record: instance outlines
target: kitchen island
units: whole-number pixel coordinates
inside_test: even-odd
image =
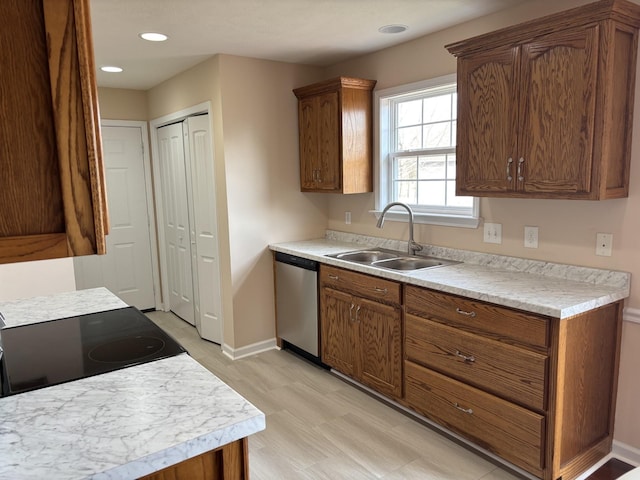
[[[180,355],[0,399],[0,480],[29,479],[133,479],[145,476],[225,446],[239,442],[246,449],[246,437],[265,428],[265,415],[187,354]],[[8,327],[125,307],[126,305],[106,289],[99,288],[46,297],[0,303],[0,310]]]

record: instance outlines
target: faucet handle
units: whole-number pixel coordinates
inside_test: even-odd
[[[418,243],[414,241],[410,241],[409,244],[409,248],[415,255],[415,252],[421,251],[423,250],[423,246]]]

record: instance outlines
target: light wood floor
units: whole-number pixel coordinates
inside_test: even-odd
[[[264,412],[266,416],[266,430],[249,437],[251,480],[316,480],[339,479],[356,480],[373,479],[396,480],[513,480],[521,478],[502,468],[332,375],[286,351],[270,351],[247,358],[233,361],[222,354],[219,346],[200,339],[193,327],[173,315],[162,312],[149,312],[148,316],[180,342],[194,358]]]

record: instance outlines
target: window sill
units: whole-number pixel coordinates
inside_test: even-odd
[[[445,226],[465,228],[478,228],[481,220],[481,217],[445,215],[440,215],[414,212],[414,224],[425,224]],[[396,211],[390,210],[385,215],[385,221],[409,222],[409,214],[405,211]],[[370,213],[374,214],[377,220],[383,211],[378,210],[371,210]]]

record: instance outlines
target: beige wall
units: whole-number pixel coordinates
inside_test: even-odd
[[[100,119],[109,119],[135,121],[145,121],[148,119],[147,114],[147,93],[139,90],[104,88],[99,88],[98,91],[100,114]]]
[[[319,74],[318,69],[296,65],[221,55],[208,60],[148,91],[149,120],[158,118],[206,101],[212,101],[216,184],[222,277],[224,328],[224,343],[235,349],[275,338],[272,257],[267,247],[268,243],[322,236],[327,224],[327,198],[321,195],[301,194],[298,187],[297,132],[297,103],[291,89],[315,80]]]
[[[631,296],[625,305],[634,309],[640,309],[640,251],[638,247],[640,234],[640,93],[640,86],[636,90],[630,190],[629,198],[599,202],[550,200],[504,199],[482,199],[481,215],[486,222],[502,223],[503,227],[503,243],[499,245],[482,243],[482,230],[421,225],[416,228],[416,238],[419,242],[483,252],[628,271],[633,275]],[[455,58],[442,47],[446,44],[542,15],[562,10],[588,2],[577,0],[543,0],[524,4],[501,13],[482,18],[429,36],[331,67],[325,72],[325,76],[348,75],[377,79],[377,89],[414,82],[456,72]],[[640,363],[640,324],[625,322],[623,337],[615,439],[640,449],[640,417],[636,410],[640,396],[640,383],[635,378],[635,369]],[[374,215],[367,213],[375,207],[373,194],[350,196],[330,196],[329,228],[371,235],[407,239],[406,223],[386,222],[383,231],[376,228]],[[595,238],[597,232],[613,233],[613,255],[608,257],[595,256]],[[526,224],[539,226],[539,249],[523,248],[523,228]],[[352,211],[352,225],[344,225],[344,211]]]
[[[232,267],[235,346],[244,346],[275,337],[272,255],[266,246],[271,243],[323,236],[327,223],[327,199],[324,195],[300,193],[299,186],[297,115],[297,101],[291,89],[314,81],[318,75],[317,69],[289,64],[222,55],[220,62],[221,84],[223,104],[224,144],[229,225],[230,253]]]
[[[56,259],[0,265],[0,302],[46,295],[51,295],[63,292],[76,290],[73,262],[71,258]]]

